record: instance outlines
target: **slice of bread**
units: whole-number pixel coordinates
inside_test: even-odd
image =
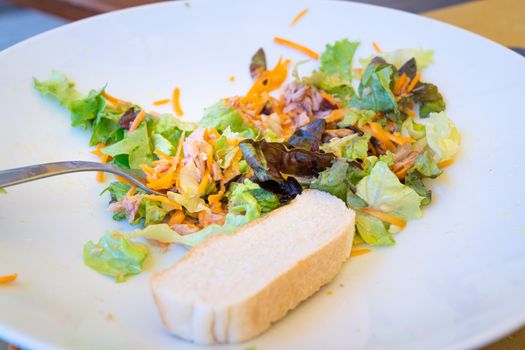
[[[201,344],[236,343],[251,339],[269,328],[271,324],[285,316],[288,312],[317,291],[325,284],[333,279],[350,253],[354,232],[355,213],[339,199],[327,193],[315,190],[306,190],[289,204],[249,224],[232,234],[210,238],[192,250],[167,270],[157,273],[151,280],[152,292],[163,322],[168,331],[178,336]]]

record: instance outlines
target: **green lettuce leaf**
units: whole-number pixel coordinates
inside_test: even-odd
[[[117,282],[124,282],[127,276],[137,274],[142,271],[142,265],[148,254],[148,250],[145,245],[129,241],[126,236],[116,233],[107,233],[96,244],[90,241],[84,245],[83,256],[84,262],[87,266],[100,273],[105,275],[114,276]]]
[[[113,157],[120,155],[127,155],[129,160],[129,166],[133,169],[139,169],[141,164],[149,164],[153,158],[147,126],[147,123],[141,123],[137,129],[131,133],[127,134],[125,138],[118,142],[109,146],[105,147],[101,150],[103,153]]]
[[[385,52],[381,54],[372,56],[365,58],[359,60],[363,67],[367,66],[372,60],[373,58],[378,56],[384,58],[388,63],[392,64],[399,69],[406,62],[412,58],[415,58],[418,69],[421,70],[427,67],[432,63],[433,59],[433,50],[427,50],[420,48],[405,48],[389,52]]]
[[[380,220],[374,217],[365,214],[357,213],[356,216],[356,228],[362,240],[368,244],[378,246],[390,246],[395,244],[395,240],[387,230],[384,223]]]
[[[0,194],[7,194],[7,192],[4,188],[0,188]]]
[[[443,171],[438,167],[431,153],[432,152],[427,151],[417,157],[414,164],[414,168],[421,174],[426,177],[435,178],[442,174]]]
[[[223,169],[230,167],[231,163],[238,151],[238,147],[233,146],[228,143],[228,138],[223,134],[216,142],[213,147],[214,153],[214,157],[218,165]]]
[[[356,194],[368,203],[371,207],[405,220],[413,219],[421,217],[422,213],[420,209],[420,205],[422,198],[411,188],[402,184],[396,176],[391,171],[386,163],[382,161],[377,161],[373,167],[369,175],[363,178],[357,185],[356,190]]]
[[[152,201],[144,197],[141,201],[140,206],[143,208],[139,208],[139,215],[144,218],[144,226],[148,226],[153,224],[157,224],[162,222],[168,213],[168,210],[164,209],[161,203],[156,201]]]
[[[34,87],[41,92],[42,95],[48,95],[56,99],[59,103],[61,105],[68,109],[72,102],[81,98],[81,94],[75,89],[75,84],[67,79],[65,75],[58,71],[52,71],[52,75],[49,80],[41,81],[35,78],[33,78]]]
[[[332,138],[329,142],[322,145],[321,148],[324,152],[331,153],[335,155],[339,158],[344,158],[350,160],[363,159],[367,157],[368,153],[368,145],[371,135],[365,133],[363,136],[359,136],[356,134],[352,134],[341,138]]]
[[[422,207],[428,206],[431,202],[432,198],[432,191],[426,188],[425,184],[424,184],[421,176],[418,172],[414,171],[409,171],[405,178],[405,184],[414,190],[417,194],[423,198],[421,202]]]
[[[434,158],[437,163],[452,159],[459,150],[460,136],[459,132],[455,126],[454,122],[448,118],[444,112],[438,113],[431,113],[428,121],[426,124],[426,138],[428,145],[434,153]]]
[[[201,211],[205,211],[209,209],[208,208],[204,200],[199,196],[198,192],[186,192],[183,194],[168,191],[167,194],[168,198],[178,204],[184,207],[188,212],[193,213],[197,213]]]
[[[209,108],[205,109],[203,118],[199,122],[199,127],[206,128],[215,128],[218,132],[223,132],[229,127],[231,131],[242,134],[245,138],[255,139],[259,133],[255,128],[245,123],[240,113],[235,109],[226,105],[225,101],[221,100]]]
[[[339,128],[344,128],[355,125],[357,122],[357,126],[360,127],[372,121],[377,113],[371,110],[360,110],[353,108],[349,108],[345,114],[342,121],[338,123]]]
[[[342,86],[351,86],[352,82],[352,63],[355,52],[360,43],[356,42],[351,42],[347,39],[343,39],[335,42],[333,45],[327,44],[325,49],[320,58],[321,65],[319,71],[323,73],[324,78],[321,82],[320,87],[328,91],[335,89]]]
[[[248,190],[248,193],[254,197],[257,201],[261,209],[261,213],[266,213],[271,211],[277,208],[281,205],[279,198],[277,195],[269,191],[263,189],[259,187]]]
[[[407,118],[402,124],[401,135],[406,137],[410,137],[416,140],[420,140],[426,136],[426,132],[425,125],[414,122],[414,118]]]
[[[98,105],[98,110],[92,126],[93,126],[92,135],[89,143],[91,147],[101,143],[106,144],[112,144],[123,139],[125,135],[125,130],[121,128],[119,122],[124,113],[125,112],[118,111],[108,107],[105,100],[100,96],[96,98]]]
[[[346,181],[347,173],[349,166],[347,162],[343,160],[338,159],[330,168],[321,172],[318,177],[311,182],[310,188],[316,189],[327,192],[345,201],[346,201],[348,188]]]
[[[223,225],[212,224],[197,232],[185,235],[180,235],[166,224],[151,225],[140,230],[136,230],[131,233],[131,237],[135,238],[140,237],[156,240],[160,242],[181,244],[189,247],[193,247],[201,243],[209,237],[216,235],[231,233],[240,227],[254,220],[260,216],[262,211],[261,206],[255,197],[251,192],[260,188],[258,185],[246,179],[244,183],[233,183],[229,191],[228,196],[230,200],[226,217]]]
[[[443,97],[436,86],[432,84],[423,82],[419,82],[416,86],[412,91],[413,98],[414,102],[419,103],[419,115],[422,119],[428,117],[430,113],[435,112],[440,112],[445,110],[446,106]]]
[[[358,90],[360,96],[354,96],[350,102],[350,107],[367,110],[372,110],[380,112],[386,112],[391,111],[398,112],[398,107],[393,93],[390,86],[394,73],[393,67],[380,58],[374,58],[367,67],[360,82]]]
[[[114,202],[122,200],[123,198],[127,193],[130,189],[131,187],[130,185],[124,182],[120,181],[114,181],[99,194],[101,195],[105,193],[105,192],[109,192],[111,197],[111,202]]]

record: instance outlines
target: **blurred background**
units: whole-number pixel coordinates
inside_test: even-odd
[[[360,2],[383,6],[419,14],[455,25],[477,33],[525,55],[525,0],[477,0],[473,1],[459,0],[356,0]],[[42,32],[73,21],[99,14],[124,8],[158,2],[160,0],[0,0],[0,51],[18,42]]]
[[[359,2],[383,6],[419,14],[458,26],[481,35],[499,43],[525,56],[525,0],[475,0],[471,1],[453,0],[360,0]],[[134,6],[158,2],[158,0],[0,0],[0,51],[28,38],[43,32],[80,19],[107,12]],[[487,347],[483,350],[520,350],[525,349],[525,328]],[[17,348],[7,344],[0,339],[0,350],[13,350]]]

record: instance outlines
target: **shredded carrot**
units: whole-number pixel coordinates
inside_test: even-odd
[[[126,194],[126,196],[132,196],[136,193],[137,189],[137,187],[136,186],[132,186],[128,191]]]
[[[154,150],[154,152],[153,153],[161,158],[168,159],[172,158],[171,157],[163,152],[159,150]]]
[[[313,59],[318,60],[320,55],[316,52],[304,46],[289,40],[282,38],[278,37],[274,37],[274,42],[288,47],[294,49],[307,55]]]
[[[130,181],[125,178],[118,175],[114,175],[117,180],[128,184],[132,186],[134,186],[134,184],[130,182]]]
[[[104,143],[100,143],[96,145],[96,150],[91,151],[91,153],[99,157],[103,156],[104,154],[100,150],[106,146]]]
[[[150,200],[160,202],[172,207],[175,209],[182,210],[182,207],[177,203],[173,201],[172,201],[166,197],[158,195],[146,195],[143,197],[150,199]]]
[[[131,125],[129,129],[129,133],[131,133],[136,130],[145,117],[145,113],[143,109],[141,109],[141,110],[137,116],[136,116]]]
[[[124,101],[117,98],[111,95],[104,91],[102,94],[103,97],[111,103],[116,105],[117,104],[125,103]]]
[[[180,90],[177,86],[173,91],[172,96],[172,101],[173,109],[177,116],[183,116],[183,110],[181,109],[180,102]]]
[[[297,24],[298,21],[308,13],[309,9],[307,8],[305,8],[297,14],[295,18],[294,18],[290,24],[290,28],[291,27]]]
[[[229,81],[232,82],[236,81],[235,80],[235,75],[234,77],[233,75],[229,77]]]
[[[409,168],[410,167],[406,166],[402,168],[394,173],[400,180],[402,180],[406,177],[407,171],[408,173]]]
[[[353,68],[352,71],[358,74],[362,74],[364,70],[362,69],[364,68]]]
[[[320,92],[321,96],[327,100],[332,104],[336,106],[338,106],[339,105],[337,101],[329,94],[322,90],[320,90]]]
[[[149,175],[153,175],[154,173],[154,169],[145,164],[141,164],[140,167],[143,171],[145,173]]]
[[[326,123],[331,123],[340,121],[343,119],[346,112],[346,110],[344,109],[337,109],[332,111],[331,115],[327,118],[325,120]]]
[[[401,145],[408,143],[412,143],[416,142],[416,140],[409,137],[405,137],[398,134],[393,134],[385,131],[385,132],[390,140],[398,144],[402,144]]]
[[[379,54],[383,53],[382,52],[381,48],[378,45],[375,41],[371,43],[373,44],[372,45],[375,51]]]
[[[97,173],[96,178],[97,182],[102,183],[105,181],[105,176],[104,172],[100,171],[98,172]]]
[[[366,248],[362,249],[360,249],[354,250],[354,249],[352,250],[350,255],[351,257],[363,255],[371,252],[371,250]]]
[[[108,162],[109,156],[103,153],[102,153],[101,149],[105,147],[106,145],[102,143],[100,143],[96,146],[96,150],[91,151],[91,153],[99,157],[100,158],[100,162],[104,164]],[[101,182],[100,183],[104,182],[105,178],[104,172],[97,172],[97,177],[96,175],[97,182]]]
[[[406,74],[402,74],[396,81],[395,85],[394,86],[394,94],[396,95],[400,95],[406,90],[406,86],[409,82],[410,80]]]
[[[16,280],[18,276],[18,274],[16,273],[9,275],[0,276],[0,284],[2,284],[12,282]]]
[[[167,98],[166,99],[162,99],[154,101],[153,104],[153,105],[157,106],[166,104],[170,102],[171,100]]]
[[[395,152],[395,147],[393,143],[391,142],[387,132],[382,128],[380,124],[373,122],[369,124],[369,128],[365,127],[361,128],[365,131],[368,131],[377,139],[389,150],[393,152],[394,150]]]
[[[406,227],[406,221],[405,221],[394,216],[372,208],[365,208],[360,210],[367,214],[375,217],[381,220],[402,228]]]
[[[408,86],[406,90],[406,92],[411,92],[416,85],[419,81],[420,77],[420,72],[418,71],[415,76],[412,80]]]
[[[181,210],[177,210],[171,215],[168,221],[168,225],[171,226],[172,226],[175,224],[179,224],[183,222],[185,218],[185,215],[183,211]]]
[[[449,159],[449,160],[444,161],[437,164],[439,168],[444,168],[452,164],[453,164],[454,160],[453,159]]]

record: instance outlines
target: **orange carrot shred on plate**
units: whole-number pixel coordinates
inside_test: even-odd
[[[450,160],[443,161],[438,163],[437,165],[440,169],[443,168],[444,168],[452,164],[453,164],[454,160],[452,159],[448,159]]]
[[[303,53],[316,60],[318,60],[320,55],[316,52],[304,46],[289,40],[282,38],[278,37],[274,37],[274,42],[278,44],[283,45],[296,50]]]
[[[177,86],[173,91],[172,95],[172,99],[173,109],[177,116],[183,116],[183,111],[180,105],[180,90]]]
[[[104,172],[100,171],[96,173],[98,174],[97,175],[96,178],[97,182],[102,183],[105,181],[105,176]]]
[[[369,127],[364,126],[363,128],[362,126],[363,131],[367,131],[369,132],[385,146],[387,150],[389,150],[393,152],[396,149],[394,145],[390,140],[387,132],[382,128],[380,124],[374,122],[370,123],[369,122]]]
[[[129,129],[129,133],[131,133],[137,129],[142,121],[143,121],[145,117],[145,113],[143,109],[141,109],[139,113],[135,118],[132,123]]]
[[[354,249],[351,251],[350,256],[353,257],[363,255],[371,252],[371,250],[366,248],[362,248],[364,249],[358,249],[354,250]]]
[[[173,201],[172,201],[166,197],[158,195],[145,195],[145,198],[150,199],[150,200],[160,202],[168,205],[176,209],[181,210],[182,210],[182,207],[177,203]]]
[[[132,196],[136,193],[137,189],[137,187],[136,186],[132,186],[128,191],[126,194],[126,196]]]
[[[402,228],[406,227],[406,221],[405,221],[394,216],[390,214],[385,213],[379,210],[372,208],[363,208],[365,209],[361,209],[364,213],[375,217],[381,220]]]
[[[291,27],[297,24],[301,18],[305,16],[308,13],[309,9],[307,8],[305,8],[297,14],[295,18],[294,18],[290,24],[290,28]]]
[[[406,90],[406,92],[411,92],[416,85],[419,81],[420,77],[420,72],[417,72],[415,76],[412,80],[408,86]]]
[[[100,150],[106,146],[104,143],[99,143],[98,145],[97,143],[96,149],[90,152],[93,154],[100,157],[104,155],[103,154]]]
[[[166,104],[170,102],[171,100],[167,98],[166,99],[162,99],[154,101],[153,104],[153,105],[157,106]]]
[[[382,52],[381,48],[378,45],[375,41],[371,43],[373,44],[372,45],[375,51],[379,54],[383,53]]]
[[[117,104],[124,103],[124,101],[117,98],[111,95],[104,91],[102,94],[103,97],[111,103],[116,105]]]
[[[177,210],[171,215],[168,221],[168,225],[171,226],[175,224],[180,224],[184,221],[185,217],[185,215],[183,211],[181,210]]]
[[[353,68],[352,71],[358,74],[364,73],[363,72],[363,68]]]
[[[2,284],[12,282],[16,280],[18,276],[18,274],[16,273],[9,275],[0,276],[0,284]]]

